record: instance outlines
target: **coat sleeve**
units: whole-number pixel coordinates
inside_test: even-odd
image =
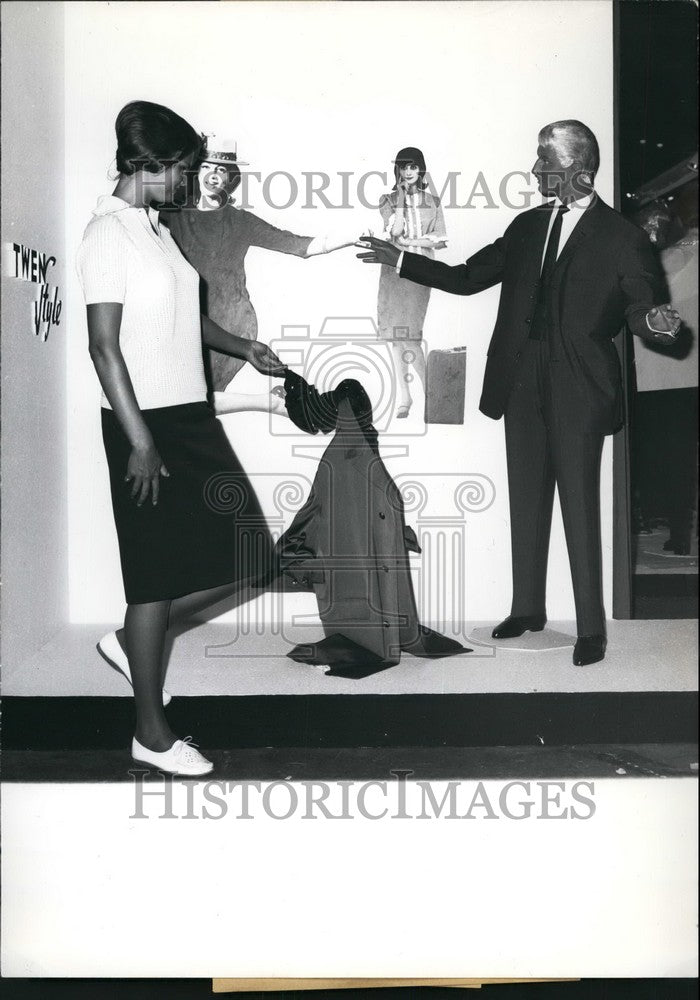
[[[507,249],[512,227],[512,223],[504,235],[472,256],[463,264],[454,266],[413,253],[405,252],[400,272],[400,276],[420,284],[458,295],[471,295],[500,283],[503,277]]]
[[[318,563],[317,538],[319,519],[322,512],[322,504],[317,490],[312,487],[309,497],[296,514],[290,526],[277,542],[275,549],[275,558],[278,573],[282,573],[296,584],[311,584],[324,582],[323,567]]]
[[[651,308],[668,300],[663,273],[654,248],[645,232],[639,229],[633,232],[630,238],[626,240],[619,255],[618,272],[620,287],[626,304],[625,319],[632,333],[648,340],[652,335],[646,323],[646,315]]]
[[[327,558],[330,553],[330,538],[334,505],[332,485],[333,473],[330,462],[322,456],[308,498],[296,514],[290,526],[277,542],[275,552],[278,571],[297,584],[322,584],[325,580],[325,571],[327,567]]]

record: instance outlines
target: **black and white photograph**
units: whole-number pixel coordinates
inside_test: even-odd
[[[697,4],[683,0],[541,0],[130,2],[2,2],[2,975],[9,985],[34,978],[256,979],[691,978],[697,975],[698,263]]]

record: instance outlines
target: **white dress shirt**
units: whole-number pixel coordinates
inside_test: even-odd
[[[569,211],[563,214],[560,238],[557,253],[557,259],[581,218],[584,212],[591,204],[594,195],[590,194],[567,204]],[[557,214],[558,210],[562,203],[559,199],[555,198],[555,208],[551,213],[541,261],[541,269],[543,265],[550,236]]]

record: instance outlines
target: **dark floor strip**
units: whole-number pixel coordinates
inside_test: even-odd
[[[166,712],[175,732],[194,735],[195,741],[213,751],[260,748],[427,747],[558,746],[594,743],[695,743],[697,738],[697,694],[693,692],[627,692],[623,693],[540,693],[534,694],[271,696],[175,698]],[[2,702],[2,750],[121,750],[130,742],[134,725],[132,698],[73,697],[8,698]]]
[[[322,750],[301,748],[205,751],[216,767],[206,780],[227,781],[304,781],[373,780],[396,781],[401,773],[409,780],[531,780],[561,778],[667,777],[697,777],[698,747],[691,744],[621,745],[588,745],[579,746],[543,747],[427,748],[343,748]],[[146,770],[132,761],[127,748],[118,750],[78,751],[5,751],[2,761],[3,782],[107,783],[137,780],[161,781],[161,773]]]

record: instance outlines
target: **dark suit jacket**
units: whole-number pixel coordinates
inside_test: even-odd
[[[564,416],[589,430],[606,434],[615,431],[623,422],[621,371],[613,340],[626,321],[634,334],[650,337],[645,318],[648,309],[664,300],[662,273],[647,234],[613,210],[596,195],[571,234],[558,258],[552,284],[551,299],[553,323],[552,358],[556,365],[556,404]],[[400,275],[415,282],[456,294],[470,295],[502,282],[498,316],[489,349],[480,407],[487,416],[498,419],[504,414],[535,308],[544,243],[553,202],[519,214],[500,238],[468,259],[464,265],[452,266],[411,253],[405,253]]]

